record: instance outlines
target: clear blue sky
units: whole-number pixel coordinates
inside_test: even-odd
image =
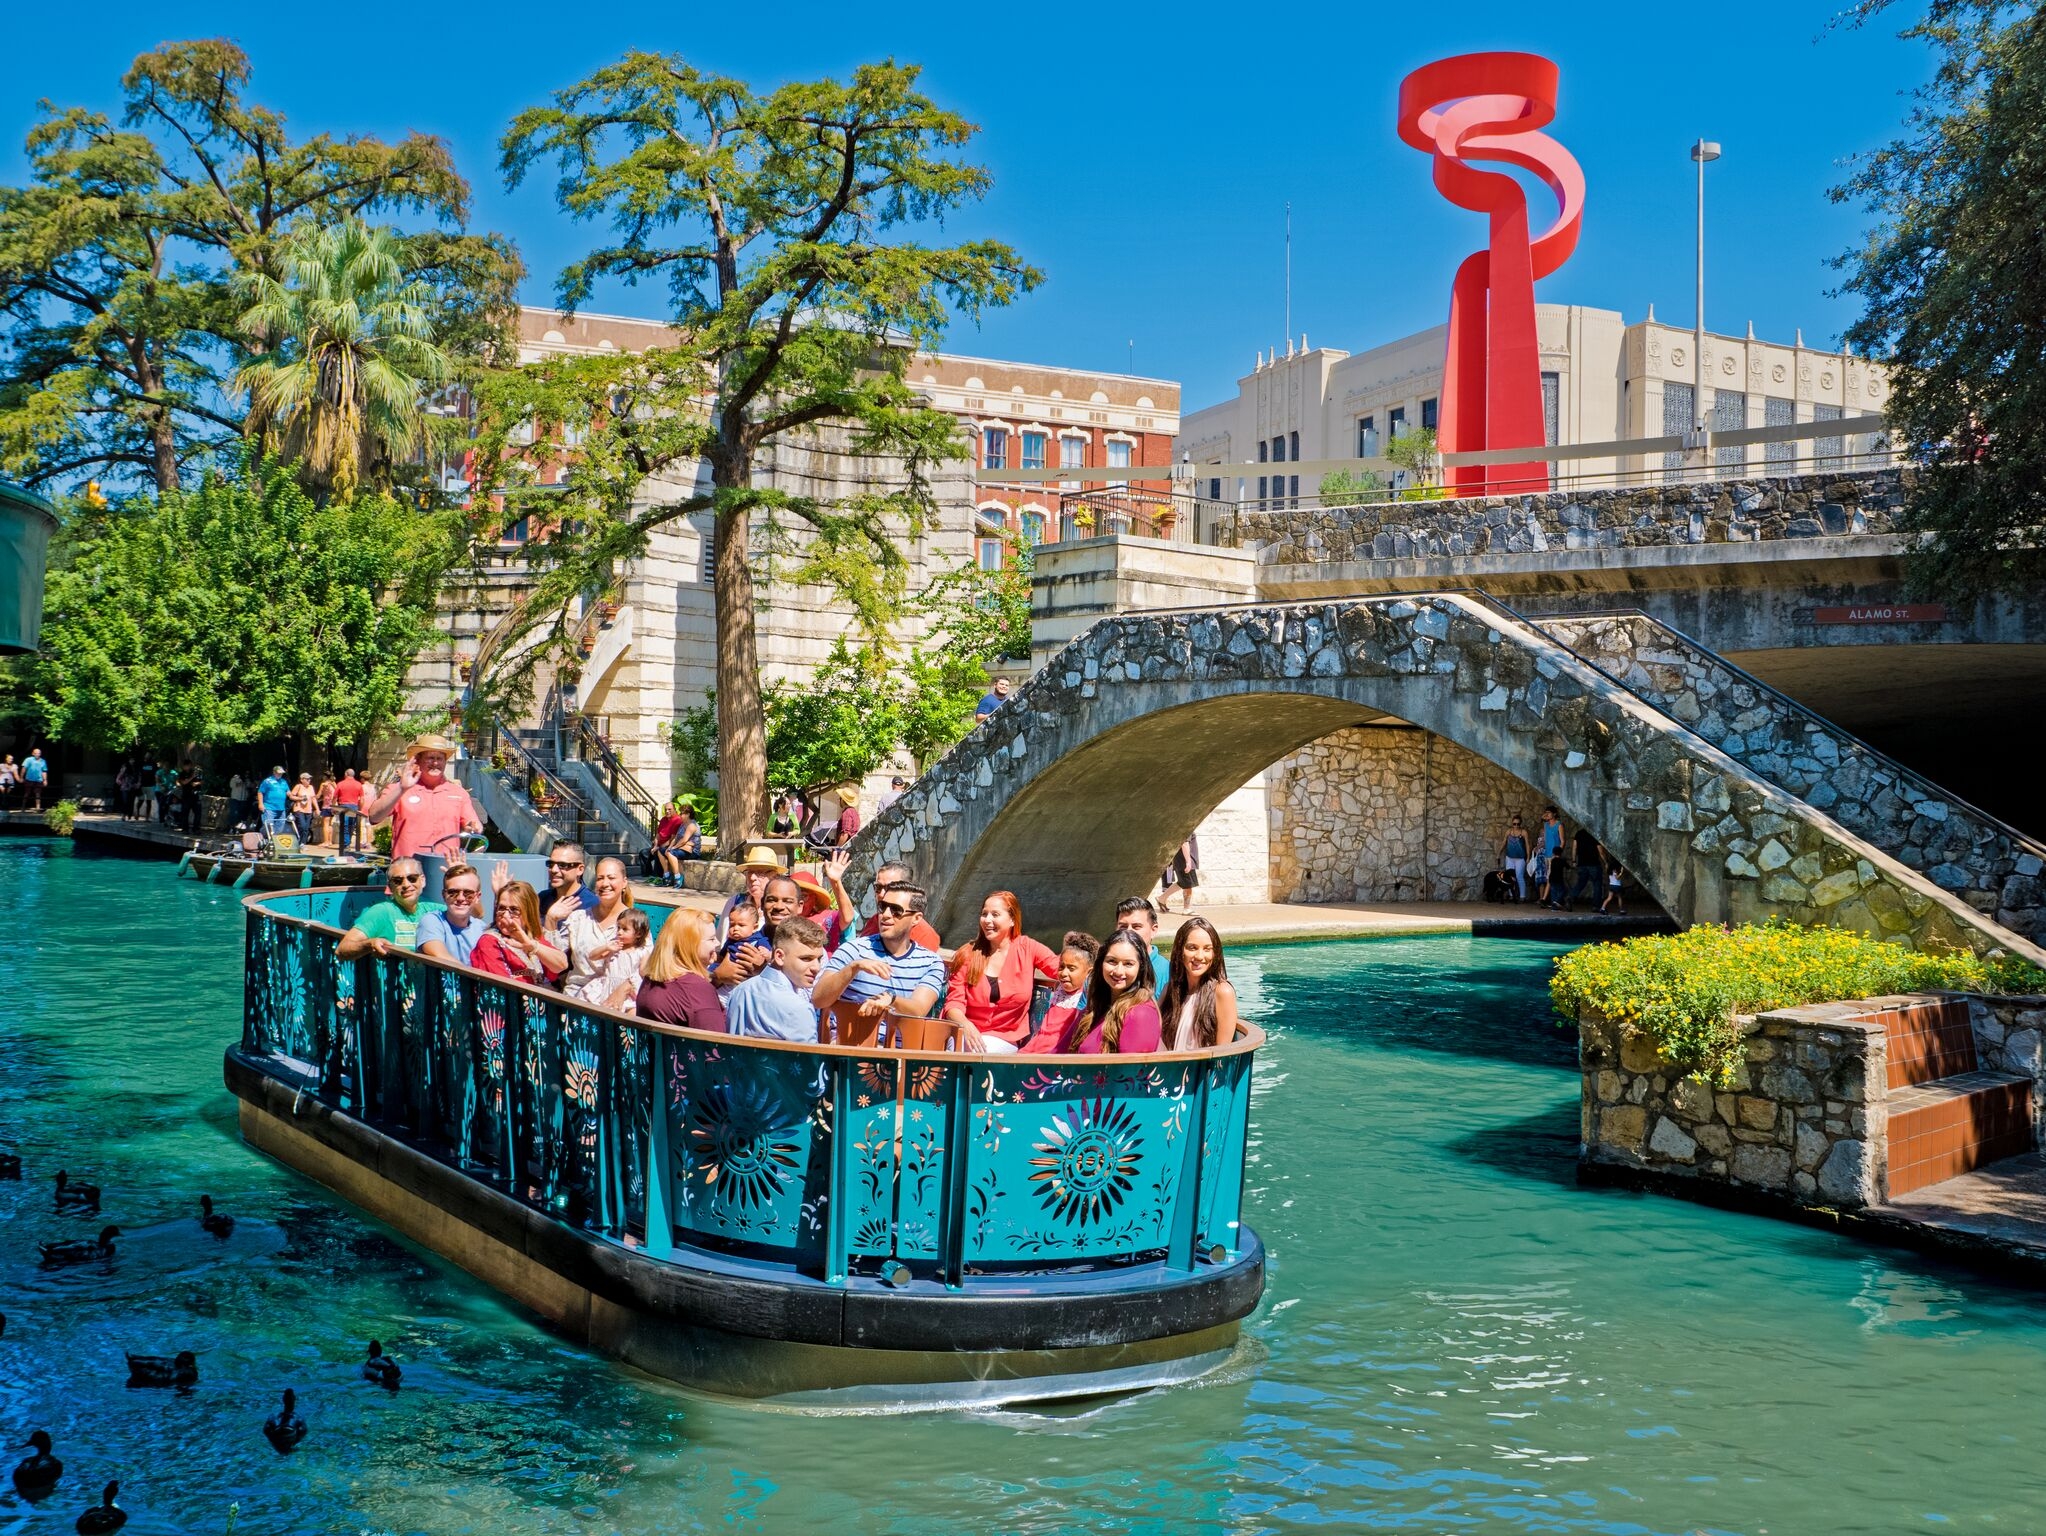
[[[786,6],[354,3],[338,9],[103,0],[88,7],[19,6],[9,23],[11,63],[0,91],[0,179],[22,175],[21,141],[40,99],[115,108],[119,76],[133,55],[169,37],[231,35],[253,55],[255,98],[285,113],[298,133],[427,131],[446,137],[476,189],[476,223],[512,234],[532,269],[527,298],[550,303],[554,273],[592,238],[553,209],[547,177],[507,194],[496,173],[496,143],[511,115],[634,46],[671,52],[759,84],[831,73],[882,55],[924,64],[927,90],[983,127],[976,153],[994,172],[995,192],[951,228],[1009,239],[1048,277],[1021,305],[947,338],[955,351],[1100,368],[1134,369],[1183,381],[1189,409],[1229,394],[1259,348],[1282,343],[1282,205],[1293,203],[1293,331],[1352,351],[1441,321],[1453,265],[1482,240],[1482,222],[1433,194],[1424,157],[1397,141],[1393,121],[1397,81],[1412,67],[1449,53],[1506,47],[1548,53],[1563,70],[1556,134],[1581,160],[1590,187],[1580,250],[1537,296],[1691,322],[1694,183],[1686,147],[1701,132],[1726,146],[1708,175],[1708,323],[1830,345],[1855,314],[1825,262],[1856,242],[1863,217],[1826,199],[1846,160],[1892,137],[1929,60],[1892,34],[1920,9],[1908,3],[1874,28],[1836,29],[1826,6],[1729,0],[1710,6],[1443,4],[1024,11],[802,4]],[[658,315],[664,295],[647,287],[608,295],[601,308]]]

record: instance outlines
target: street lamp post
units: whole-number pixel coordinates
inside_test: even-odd
[[[1696,301],[1693,357],[1694,371],[1693,440],[1702,457],[1705,429],[1703,390],[1704,282],[1704,168],[1706,164],[1720,158],[1721,144],[1699,138],[1691,148],[1690,154],[1697,167],[1696,204]]]

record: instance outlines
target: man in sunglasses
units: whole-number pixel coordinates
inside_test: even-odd
[[[448,865],[443,874],[442,892],[445,904],[443,911],[423,913],[418,923],[418,952],[429,957],[469,965],[476,945],[488,927],[481,916],[481,877],[472,866],[459,862]]]
[[[369,953],[383,958],[394,950],[417,950],[422,917],[445,910],[440,903],[423,901],[424,871],[417,858],[393,858],[387,873],[388,898],[367,908],[338,943],[335,954],[340,961],[351,961]]]
[[[892,888],[902,885],[914,885],[915,877],[909,866],[898,862],[887,862],[876,868],[874,889],[877,899],[884,896]],[[920,915],[911,926],[910,935],[914,943],[936,951],[942,951],[942,942],[936,930]],[[859,931],[862,936],[871,936],[880,933],[880,922],[878,914],[866,921]]]
[[[849,938],[829,957],[811,992],[811,1003],[823,1014],[843,1001],[857,1005],[864,1016],[875,1017],[891,1009],[916,1016],[929,1016],[946,986],[945,962],[936,951],[915,942],[911,931],[925,909],[926,892],[907,883],[890,886],[877,900],[878,935]]]
[[[542,900],[542,926],[551,933],[565,936],[569,920],[575,912],[594,912],[600,903],[596,892],[584,883],[587,861],[585,851],[579,843],[563,841],[554,843],[546,855],[546,869],[550,891]],[[501,862],[497,868],[509,880],[509,868]]]

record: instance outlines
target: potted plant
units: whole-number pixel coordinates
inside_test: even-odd
[[[1180,514],[1176,506],[1167,503],[1157,509],[1153,520],[1157,538],[1169,540],[1173,537]]]

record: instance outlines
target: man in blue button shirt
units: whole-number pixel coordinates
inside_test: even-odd
[[[288,809],[290,783],[283,765],[273,767],[273,773],[258,785],[258,799],[265,835],[273,835],[291,830]]]
[[[911,931],[925,910],[926,892],[912,884],[895,884],[885,888],[876,904],[879,933],[847,939],[829,958],[812,991],[812,1002],[820,1013],[827,1013],[842,1001],[857,1005],[862,1017],[878,1017],[891,1009],[923,1018],[929,1016],[946,986],[945,964],[938,952],[915,943]]]

